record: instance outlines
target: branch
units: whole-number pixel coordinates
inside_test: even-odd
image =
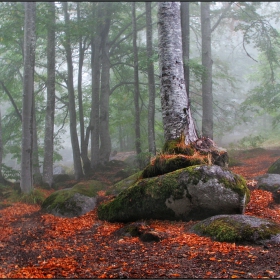
[[[213,26],[211,29],[211,33],[215,30],[220,23],[223,18],[224,18],[226,13],[228,12],[230,8],[233,3],[234,2],[229,2],[227,7],[225,8],[215,24]]]
[[[7,88],[6,87],[3,81],[0,81],[1,85],[2,85],[3,89],[6,93],[8,96],[15,110],[17,115],[21,122],[22,122],[22,116],[18,109],[18,108],[11,94]]]

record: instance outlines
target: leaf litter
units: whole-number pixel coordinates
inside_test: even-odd
[[[1,231],[0,240],[0,278],[7,278],[150,278],[280,278],[279,245],[257,245],[216,242],[207,237],[202,237],[187,231],[196,222],[169,221],[151,220],[146,222],[150,228],[158,232],[164,233],[165,238],[158,242],[143,242],[137,237],[120,237],[113,234],[125,224],[122,223],[111,223],[98,220],[96,209],[80,217],[70,218],[57,217],[42,212],[39,206],[22,203],[14,203],[13,205],[0,210],[0,227]],[[244,164],[240,166],[231,168],[232,171],[245,177],[251,190],[251,200],[246,209],[246,215],[252,215],[263,218],[268,218],[280,224],[280,209],[279,205],[274,204],[271,193],[255,189],[256,184],[255,177],[264,174],[268,168],[277,158],[273,155],[273,151],[266,150],[256,158],[242,158],[242,153],[239,158]]]

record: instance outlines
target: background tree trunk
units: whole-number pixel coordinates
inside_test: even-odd
[[[154,75],[153,52],[153,47],[152,43],[153,37],[152,23],[151,10],[151,2],[146,2],[146,38],[147,60],[147,69],[148,75],[149,93],[148,116],[148,138],[149,152],[153,155],[157,154],[156,153],[155,136],[154,126],[155,122],[155,80]]]
[[[137,39],[136,16],[135,6],[135,2],[132,2],[132,18],[133,38],[133,44],[134,64],[133,62],[134,68],[134,100],[135,120],[135,146],[137,155],[138,155],[142,152],[141,149],[141,142],[140,121],[140,116],[139,99],[140,95],[139,86],[138,62],[138,58]],[[141,162],[140,158],[138,158],[138,162],[139,166],[141,166]]]
[[[202,52],[202,64],[204,68],[204,74],[202,78],[202,113],[203,111],[202,118],[202,136],[208,137],[213,140],[213,105],[212,82],[212,69],[211,46],[211,35],[210,12],[210,2],[201,2],[201,24],[202,46],[201,48]]]
[[[99,22],[95,28],[96,32],[92,35],[91,42],[92,55],[91,56],[92,78],[92,93],[91,116],[91,129],[92,127],[91,134],[91,168],[96,168],[99,163],[100,158],[99,151],[100,142],[99,121],[99,114],[100,92],[100,60],[101,38],[100,33],[101,25]],[[98,3],[97,12],[97,18],[102,18],[102,6],[101,8],[102,3]]]
[[[180,138],[183,134],[186,144],[196,141],[198,139],[191,113],[186,91],[184,76],[182,50],[182,38],[180,12],[180,2],[159,2],[158,19],[159,54],[160,72],[160,77],[161,81],[160,86],[162,110],[165,141]]]
[[[24,37],[24,85],[22,107],[22,138],[21,161],[21,173],[20,186],[23,193],[29,193],[33,188],[32,156],[33,124],[33,109],[34,81],[35,48],[36,42],[35,24],[36,8],[36,2],[25,2],[25,14]]]
[[[78,97],[79,111],[80,133],[80,134],[81,156],[83,164],[83,170],[85,175],[88,176],[90,173],[90,161],[88,157],[88,142],[86,139],[84,124],[84,116],[83,101],[82,80],[82,74],[84,59],[85,52],[86,48],[85,44],[87,40],[83,40],[83,38],[81,34],[79,37],[79,57],[78,78]],[[79,25],[81,20],[80,17],[80,4],[81,3],[77,2],[77,20]]]
[[[48,20],[49,20],[47,44],[47,101],[45,121],[45,127],[44,150],[43,175],[43,182],[51,186],[53,182],[53,155],[54,147],[53,149],[54,135],[54,126],[55,104],[55,5],[53,1],[48,4]]]
[[[112,10],[111,3],[106,3],[105,10],[106,10],[105,17],[105,23],[102,32],[102,64],[101,83],[100,106],[100,144],[101,142],[100,149],[100,163],[103,165],[109,162],[111,150],[111,139],[109,129],[109,108],[110,86],[110,64],[109,53],[108,36],[111,22],[111,18]]]
[[[83,176],[83,172],[81,162],[80,153],[80,149],[78,140],[77,129],[76,113],[75,98],[73,80],[73,69],[71,45],[69,34],[69,24],[68,3],[63,1],[64,15],[65,22],[66,28],[66,36],[65,47],[67,62],[68,75],[67,82],[68,93],[69,105],[70,129],[71,140],[73,156],[74,168],[75,179],[78,180]]]

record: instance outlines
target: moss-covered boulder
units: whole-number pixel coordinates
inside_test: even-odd
[[[267,173],[274,174],[280,174],[280,159],[279,159],[275,161],[268,169]]]
[[[209,218],[197,223],[192,227],[190,231],[200,235],[209,236],[214,240],[225,242],[246,242],[259,244],[265,242],[273,242],[280,243],[280,225],[268,220],[246,215],[218,215]]]
[[[103,183],[93,180],[81,182],[77,184],[71,188],[59,190],[53,193],[48,197],[44,201],[42,205],[42,210],[48,213],[52,214],[56,216],[69,217],[73,217],[82,215],[94,209],[96,206],[98,191],[102,190],[104,187]]]
[[[214,215],[223,214],[239,214],[244,212],[245,206],[249,201],[250,196],[250,192],[246,185],[246,181],[242,177],[220,167],[215,165],[211,166],[203,165],[201,166],[193,166],[181,169],[156,177],[138,180],[136,183],[120,193],[115,199],[98,207],[98,217],[102,220],[107,220],[113,222],[123,222],[136,221],[142,219],[156,219],[179,220],[187,221],[192,220],[200,220]]]
[[[276,203],[280,203],[280,174],[266,174],[262,176],[260,176],[256,179],[258,180],[257,187],[259,189],[271,192],[273,196],[273,198]]]
[[[107,195],[117,195],[121,192],[126,189],[130,186],[136,183],[136,182],[140,177],[142,173],[142,171],[140,171],[128,177],[113,185],[108,188],[106,192]]]

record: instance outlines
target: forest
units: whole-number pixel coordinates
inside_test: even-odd
[[[280,170],[279,53],[279,18],[280,4],[276,2],[0,2],[0,8],[0,198],[0,278],[280,278],[279,260],[280,232]]]

